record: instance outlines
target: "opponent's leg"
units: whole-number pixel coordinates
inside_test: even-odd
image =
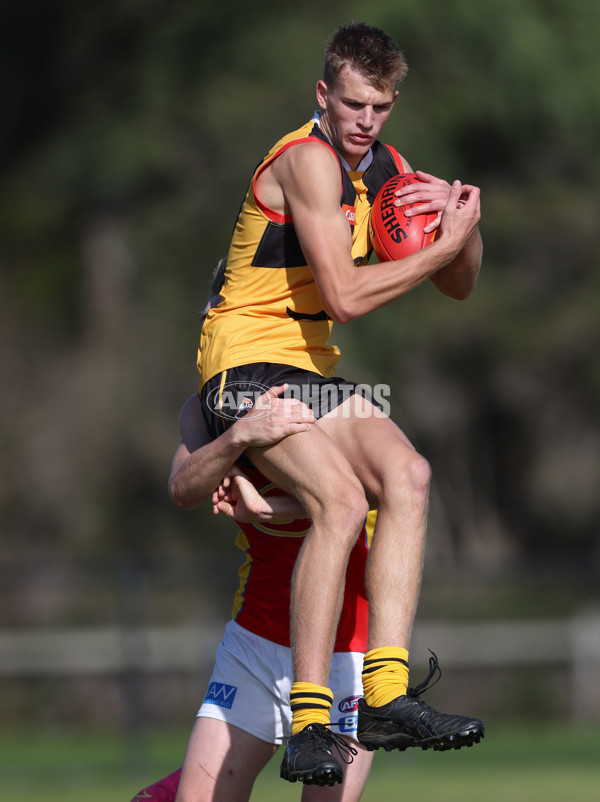
[[[198,716],[189,740],[176,799],[176,802],[244,802],[249,800],[256,777],[278,748],[274,745],[263,741],[236,727],[219,720]]]

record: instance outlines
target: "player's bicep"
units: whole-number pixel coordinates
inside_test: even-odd
[[[331,317],[337,319],[336,305],[352,278],[350,274],[355,268],[351,255],[352,243],[351,232],[348,222],[340,208],[338,212],[328,215],[324,213],[305,216],[306,236],[299,238],[303,251],[311,268],[324,308]]]
[[[340,168],[335,156],[321,146],[314,145],[292,149],[293,159],[288,160],[282,181],[300,245],[315,278],[326,311],[331,312],[331,307],[348,278],[347,274],[354,266],[351,255],[352,240],[350,227],[341,206],[341,179]]]

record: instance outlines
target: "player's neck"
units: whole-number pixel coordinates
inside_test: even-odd
[[[318,125],[331,146],[336,152],[342,161],[346,170],[351,172],[364,171],[368,167],[372,160],[372,150],[370,147],[365,153],[356,155],[344,153],[334,137],[325,113],[321,112],[318,117]]]

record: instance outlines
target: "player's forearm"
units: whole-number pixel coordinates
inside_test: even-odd
[[[458,300],[464,300],[470,295],[475,286],[481,266],[483,247],[479,230],[475,229],[466,242],[463,248],[451,262],[432,275],[431,280],[442,293]]]
[[[173,469],[169,481],[169,495],[178,507],[185,509],[190,509],[196,507],[210,497],[217,486],[246,448],[246,443],[240,438],[239,431],[234,425],[217,438],[193,452],[189,456]]]
[[[353,267],[352,273],[339,282],[333,281],[325,290],[319,286],[325,309],[334,321],[345,323],[379,309],[411,291],[448,264],[456,254],[449,252],[439,241],[398,261],[392,261],[378,264]]]

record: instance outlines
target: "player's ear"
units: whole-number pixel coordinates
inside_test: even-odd
[[[325,110],[327,101],[328,89],[327,84],[321,78],[316,85],[316,93],[317,99],[319,106],[322,110]]]

